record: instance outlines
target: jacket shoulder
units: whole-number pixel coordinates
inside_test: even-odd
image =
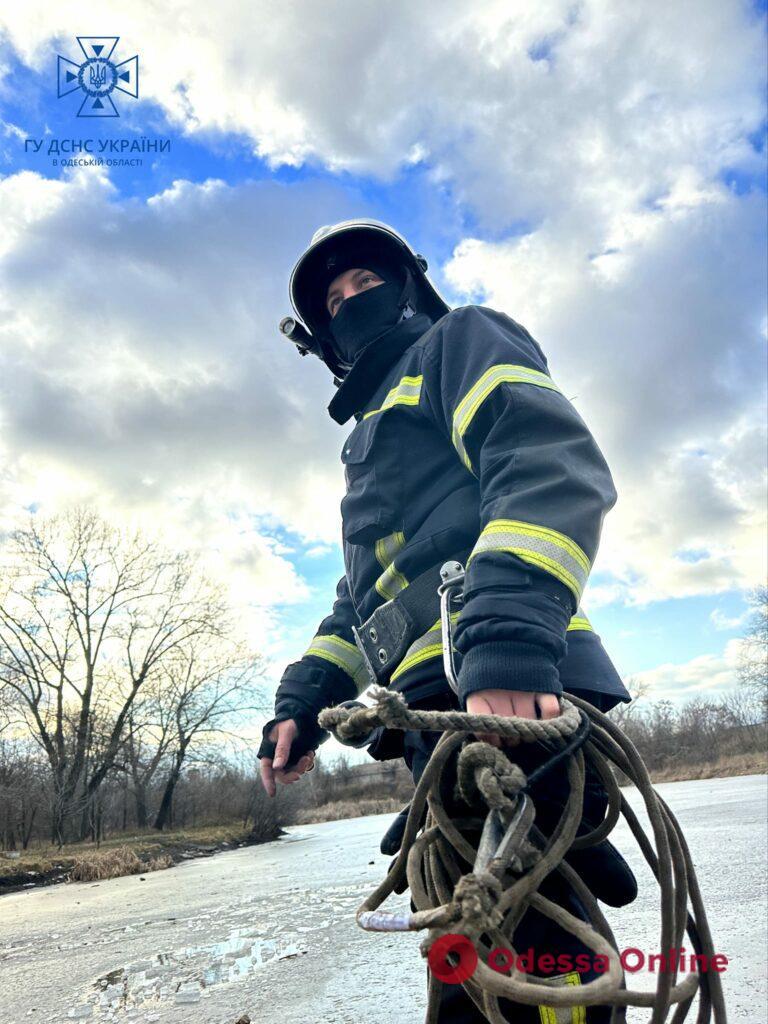
[[[461,344],[463,350],[481,349],[490,357],[512,347],[521,356],[547,369],[546,358],[540,346],[524,327],[507,314],[482,305],[472,304],[453,309],[433,324],[420,340],[419,344],[432,359],[439,359],[444,350],[454,344]]]

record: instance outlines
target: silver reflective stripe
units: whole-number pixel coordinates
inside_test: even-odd
[[[594,631],[593,627],[581,606],[579,606],[575,614],[571,619],[566,631],[579,630]]]
[[[376,591],[387,600],[391,599],[408,586],[408,579],[394,567],[394,560],[396,556],[405,546],[405,535],[401,532],[396,532],[376,541],[375,548],[376,557],[384,571],[375,584]]]
[[[366,412],[363,417],[364,419],[397,405],[407,405],[414,406],[419,404],[423,375],[417,376],[404,376],[396,386],[388,392],[380,408]]]
[[[442,656],[442,647],[441,624],[439,619],[432,628],[419,638],[409,647],[400,663],[392,674],[391,682],[412,668],[431,658]],[[451,613],[451,621],[455,622],[459,616],[459,612]]]
[[[352,678],[360,692],[372,682],[361,653],[356,645],[334,635],[316,635],[304,655],[313,655],[329,661],[346,672]]]
[[[402,550],[405,545],[405,535],[401,532],[395,532],[376,541],[375,546],[375,554],[377,559],[383,568],[389,567],[398,553]]]
[[[375,586],[376,592],[386,600],[390,600],[398,594],[408,586],[408,581],[405,576],[398,571],[392,563],[376,581]]]
[[[513,520],[493,520],[484,528],[470,556],[469,561],[480,553],[491,551],[504,551],[514,554],[523,560],[547,571],[565,584],[580,601],[591,567],[588,557],[575,541],[553,529]]]
[[[481,404],[496,387],[503,383],[513,383],[530,384],[561,393],[559,389],[547,374],[521,365],[509,364],[498,364],[488,369],[469,390],[456,407],[453,418],[452,441],[465,465],[472,471],[471,461],[465,447],[463,438]]]

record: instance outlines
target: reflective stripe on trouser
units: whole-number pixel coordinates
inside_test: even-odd
[[[315,636],[304,655],[312,655],[325,659],[343,670],[353,679],[359,694],[370,684],[371,680],[362,655],[357,646],[332,634]]]
[[[419,404],[423,375],[413,376],[404,376],[394,388],[389,391],[380,408],[368,411],[363,415],[364,419],[384,411],[396,405],[409,405],[414,406]]]
[[[541,1024],[586,1024],[587,1018],[585,1006],[555,1008],[542,1005],[538,1007]],[[581,977],[576,971],[564,975],[547,979],[536,979],[537,983],[550,984],[554,986],[577,986],[581,984]]]
[[[553,529],[521,521],[500,519],[489,522],[481,533],[468,561],[481,553],[493,551],[503,551],[511,553],[531,564],[548,572],[569,588],[579,603],[591,569],[589,558],[575,541]]]
[[[453,418],[452,441],[464,464],[474,472],[470,459],[464,444],[463,438],[480,406],[496,387],[504,383],[530,384],[561,393],[560,390],[546,373],[522,365],[506,364],[498,364],[488,369],[469,390],[456,407]]]
[[[390,600],[408,586],[408,579],[394,567],[395,558],[405,545],[405,535],[401,532],[396,532],[376,541],[375,548],[375,554],[378,561],[384,571],[375,584],[376,591],[386,600]]]

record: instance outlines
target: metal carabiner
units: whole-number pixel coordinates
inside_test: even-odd
[[[458,679],[453,654],[451,611],[453,604],[461,605],[463,598],[463,587],[465,576],[464,566],[458,561],[447,561],[440,569],[441,584],[437,587],[440,598],[441,628],[442,649],[444,672],[453,691],[458,695]]]
[[[525,793],[520,792],[517,796],[515,807],[510,820],[506,823],[500,811],[492,808],[486,818],[478,847],[473,872],[483,871],[492,866],[497,871],[509,864],[518,853],[532,826],[535,814],[533,805]],[[515,869],[520,867],[519,862],[511,865]]]

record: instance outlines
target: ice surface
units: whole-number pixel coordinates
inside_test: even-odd
[[[378,854],[378,843],[392,815],[292,828],[288,838],[262,846],[237,849],[149,875],[142,884],[134,877],[37,889],[0,897],[0,1024],[21,1024],[26,1021],[161,1024],[231,1024],[248,1015],[252,1021],[280,1020],[281,1024],[410,1024],[424,1018],[426,969],[418,951],[419,934],[365,934],[354,923],[354,909],[382,878],[390,860]],[[681,819],[696,862],[717,947],[730,961],[724,980],[731,1024],[765,1019],[766,779],[758,776],[667,784],[657,787]],[[627,910],[608,910],[620,943],[655,951],[658,944],[658,891],[625,829],[619,844],[641,880],[641,898]],[[407,896],[387,900],[387,910],[408,910]],[[645,1012],[628,1017],[633,1023],[648,1020]],[[627,791],[632,804],[638,806],[637,793]],[[635,974],[633,985],[651,983]]]

